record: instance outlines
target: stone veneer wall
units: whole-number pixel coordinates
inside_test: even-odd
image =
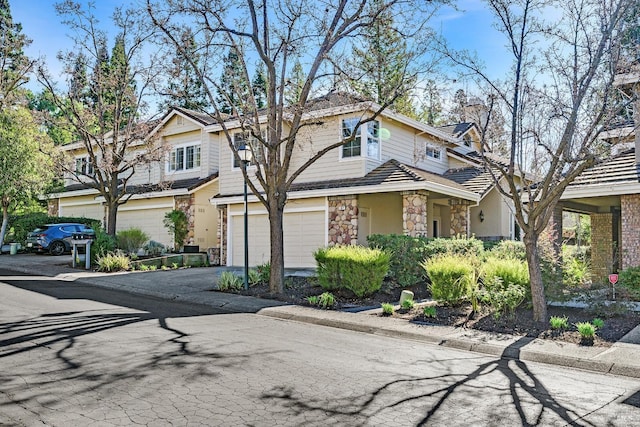
[[[403,201],[403,233],[412,237],[427,236],[428,225],[427,222],[428,193],[421,191],[406,191],[402,193]]]
[[[329,218],[328,241],[330,247],[338,244],[357,244],[358,232],[358,199],[357,195],[346,195],[344,196],[330,196],[328,199],[328,212]]]
[[[59,216],[59,199],[49,199],[48,201],[48,205],[47,212],[49,216],[55,217]]]
[[[612,273],[613,259],[613,254],[614,250],[612,237],[613,219],[612,213],[590,213],[591,225],[591,269],[593,282],[599,284],[604,284],[608,282],[608,274]]]
[[[469,207],[471,202],[464,200],[457,199],[449,201],[451,218],[450,231],[450,236],[454,237],[458,235],[468,237],[469,233],[470,214]]]
[[[188,220],[188,234],[183,244],[187,244],[190,245],[194,244],[195,240],[195,197],[192,193],[191,195],[181,196],[175,196],[175,201],[176,209],[183,211],[186,215]]]
[[[620,241],[621,269],[640,266],[640,194],[633,194],[629,195],[620,195],[621,205],[621,231]]]
[[[217,245],[220,249],[219,258],[220,256],[220,265],[226,265],[227,259],[227,224],[228,216],[227,212],[228,210],[226,205],[217,206],[218,214],[217,241]]]

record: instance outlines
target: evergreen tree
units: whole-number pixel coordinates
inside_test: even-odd
[[[27,75],[31,70],[33,63],[24,53],[24,48],[28,46],[30,42],[22,32],[22,26],[18,23],[14,23],[12,17],[8,0],[0,0],[0,108],[10,105],[18,99],[22,94],[19,88],[28,81]]]
[[[429,79],[424,90],[424,95],[422,101],[420,110],[418,114],[418,119],[432,126],[439,126],[443,124],[441,115],[443,111],[442,100],[435,81],[431,79]]]
[[[235,48],[230,48],[226,58],[222,74],[220,80],[220,86],[217,101],[220,107],[221,112],[227,114],[242,114],[242,109],[247,107],[247,101],[249,98],[249,85],[246,79],[245,68],[241,61],[240,56]]]
[[[256,70],[256,73],[252,83],[252,87],[257,109],[262,109],[266,107],[266,97],[267,99],[266,88],[267,83],[266,80],[266,74],[263,63],[261,63]]]
[[[382,105],[389,105],[398,112],[416,118],[416,114],[411,97],[411,93],[416,83],[416,79],[409,71],[409,54],[406,41],[394,26],[394,18],[390,8],[384,6],[384,0],[373,0],[369,6],[372,11],[376,11],[374,23],[364,29],[365,37],[362,45],[353,47],[350,65],[355,71],[349,74],[362,77],[351,80],[351,86],[357,93]]]
[[[177,49],[175,55],[171,59],[171,63],[167,70],[168,76],[167,84],[160,90],[160,94],[163,98],[160,107],[161,111],[165,111],[174,106],[180,107],[197,111],[206,111],[209,106],[209,101],[208,101],[200,79],[195,75],[194,68],[192,61],[197,69],[199,66],[199,56],[197,51],[198,47],[196,43],[192,30],[188,29],[181,34],[181,40],[184,51]]]
[[[303,87],[305,80],[305,74],[301,64],[299,60],[297,60],[294,65],[291,71],[291,75],[288,79],[288,83],[287,87],[285,91],[285,100],[288,105],[293,105],[299,102]]]

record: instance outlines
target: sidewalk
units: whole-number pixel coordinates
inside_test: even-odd
[[[477,352],[493,356],[545,363],[625,376],[640,378],[640,325],[619,341],[610,347],[586,347],[568,343],[489,333],[474,330],[450,327],[419,325],[403,320],[290,305],[275,301],[213,291],[219,276],[226,268],[220,267],[147,272],[103,273],[74,269],[70,267],[70,256],[57,257],[19,254],[20,255],[0,255],[0,267],[21,273],[46,275],[62,281],[77,282],[165,299],[202,304],[234,312],[247,312],[276,318],[308,323],[397,338],[410,339],[447,347]]]

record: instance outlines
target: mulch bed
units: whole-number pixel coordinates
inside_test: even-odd
[[[466,328],[491,332],[538,338],[578,344],[601,346],[610,346],[640,324],[640,312],[627,312],[609,317],[596,314],[586,309],[552,306],[548,307],[548,316],[568,316],[569,329],[561,331],[552,330],[548,323],[541,325],[533,320],[531,308],[522,306],[512,314],[504,315],[497,319],[486,308],[477,313],[472,313],[470,303],[457,306],[436,306],[436,318],[425,317],[423,313],[424,304],[418,303],[412,310],[396,310],[392,317],[404,319],[419,324],[439,325]],[[240,291],[241,294],[264,298],[274,299],[298,305],[309,305],[305,297],[322,294],[324,292],[315,279],[300,277],[286,277],[284,293],[276,295],[271,295],[267,284],[261,284],[251,287],[248,292]],[[380,290],[370,297],[360,299],[346,293],[334,292],[336,299],[335,310],[358,311],[373,308],[380,308],[380,304],[386,302],[397,303],[402,289],[386,281]],[[574,323],[589,322],[598,316],[605,322],[603,327],[597,330],[595,340],[591,343],[582,341]],[[420,301],[430,297],[427,287],[423,284],[408,288],[414,293],[415,301]]]

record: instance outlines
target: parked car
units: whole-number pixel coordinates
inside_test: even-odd
[[[48,224],[37,228],[28,234],[26,241],[27,250],[38,253],[43,253],[48,252],[52,255],[58,256],[71,251],[72,245],[72,236],[79,235],[93,237],[95,234],[94,230],[84,224],[76,223],[61,223],[57,224]]]

